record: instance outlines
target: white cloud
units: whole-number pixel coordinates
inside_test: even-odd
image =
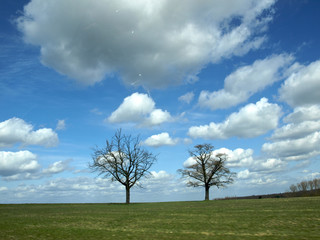
[[[39,164],[37,155],[26,150],[23,151],[15,152],[0,151],[0,176],[2,176],[2,179],[8,181],[24,180],[35,179],[39,179],[45,177],[49,177],[53,175],[53,174],[57,174],[69,169],[69,165],[70,160],[61,161],[55,162],[45,169],[41,169],[41,165]]]
[[[108,179],[103,178],[81,177],[75,177],[73,178],[58,178],[39,184],[40,185],[32,184],[28,185],[24,184],[14,188],[0,189],[0,191],[6,191],[6,196],[0,195],[0,202],[44,202],[48,203],[55,202],[125,202],[125,190],[123,186],[117,182],[112,182]],[[167,173],[166,171],[161,170],[159,171],[151,171],[151,174],[147,177],[142,179],[140,183],[144,188],[137,188],[133,187],[131,190],[131,199],[133,202],[154,201],[159,201],[159,199],[163,199],[163,201],[181,200],[185,199],[185,192],[195,192],[191,189],[186,187],[185,183],[180,178],[176,178],[174,174]]]
[[[170,199],[174,199],[176,194],[182,194],[187,188],[182,179],[176,179],[176,175],[168,173],[163,170],[157,171],[151,171],[151,176],[143,179],[141,183],[142,183],[143,189],[136,191],[132,196],[136,196],[141,201],[145,201],[147,196],[154,201],[159,201],[159,198]]]
[[[264,177],[265,178],[260,178],[251,180],[251,184],[264,185],[270,184],[276,182],[277,180],[276,178],[272,178]]]
[[[112,123],[134,122],[142,126],[155,126],[173,120],[169,112],[158,109],[155,108],[155,103],[152,98],[145,94],[138,93],[134,93],[130,96],[126,97],[120,106],[109,116],[108,121]]]
[[[144,144],[154,147],[158,147],[166,145],[176,145],[179,141],[179,139],[172,139],[167,132],[165,132],[155,135],[153,135],[148,138],[144,141]]]
[[[284,120],[286,122],[291,122],[295,124],[300,123],[306,121],[316,121],[320,119],[320,106],[318,105],[311,105],[313,106],[302,107],[298,107],[294,109],[294,112],[285,117]]]
[[[183,167],[186,167],[184,168],[191,166],[196,163],[196,159],[193,157],[189,157],[185,162],[184,160]]]
[[[69,168],[68,163],[69,165],[70,160],[65,160],[67,161],[59,161],[52,163],[54,164],[49,165],[49,167],[43,170],[42,171],[43,174],[47,174],[48,175],[60,173],[68,169]]]
[[[273,129],[277,127],[279,119],[281,115],[281,108],[276,104],[272,104],[268,102],[268,99],[263,98],[255,104],[249,104],[242,108],[241,108],[239,112],[234,113],[227,117],[225,121],[221,123],[216,123],[212,122],[208,125],[198,126],[194,126],[189,128],[188,135],[193,138],[216,139],[226,139],[232,137],[237,137],[246,138],[255,137],[264,134]]]
[[[14,175],[24,173],[33,173],[39,170],[40,166],[37,160],[37,156],[29,151],[9,152],[4,151],[0,151],[0,175],[3,177],[13,176]]]
[[[150,114],[148,118],[144,121],[142,125],[147,126],[154,126],[162,124],[162,123],[172,121],[172,118],[169,112],[161,110],[162,109],[154,109]]]
[[[241,176],[241,178],[255,177],[260,177],[262,173],[267,173],[276,172],[284,170],[286,166],[286,162],[282,161],[281,159],[273,158],[265,158],[253,157],[253,149],[245,149],[239,148],[232,150],[225,148],[220,148],[212,152],[212,155],[215,156],[218,154],[226,154],[227,156],[226,166],[230,168],[248,168],[245,170],[239,172]],[[193,157],[189,157],[184,163],[183,166],[186,167],[191,165],[195,163],[195,159]]]
[[[271,184],[277,180],[278,176],[284,172],[288,172],[287,166],[287,162],[277,158],[261,158],[257,157],[248,166],[242,166],[247,168],[242,170],[237,173],[237,180],[241,181],[241,185],[247,184],[251,186],[265,184]],[[282,181],[282,183],[278,182],[279,185],[284,184]]]
[[[268,173],[281,171],[285,170],[285,168],[287,165],[288,164],[284,161],[278,158],[263,158],[261,159],[256,159],[254,163],[250,168],[250,171],[255,172],[257,172],[262,173],[260,172]]]
[[[122,193],[123,189],[120,184],[113,183],[106,179],[99,178],[83,177],[77,177],[75,178],[59,178],[44,182],[38,185],[33,184],[31,185],[26,185],[24,184],[19,186],[14,189],[9,189],[8,192],[12,197],[11,202],[17,201],[20,202],[29,202],[33,203],[38,202],[46,202],[44,203],[53,202],[94,202],[98,201],[99,202],[106,201],[106,197],[113,202],[117,200],[119,201],[119,197],[124,196]],[[96,198],[100,194],[100,199]],[[1,200],[4,202],[4,199]]]
[[[226,164],[228,168],[237,167],[247,167],[252,165],[254,161],[253,156],[253,150],[251,149],[244,149],[238,148],[234,150],[232,150],[225,148],[221,148],[213,151],[212,154],[213,157],[217,155],[218,154],[226,154],[227,158]],[[186,167],[196,163],[196,161],[193,157],[189,157],[183,164],[184,167]]]
[[[320,120],[318,121],[306,121],[296,124],[292,123],[275,130],[270,139],[274,141],[276,140],[291,139],[295,139],[304,137],[312,133],[320,130]]]
[[[320,147],[320,131],[308,135],[302,138],[294,139],[288,139],[280,141],[277,141],[273,143],[264,143],[261,150],[272,156],[278,157],[285,160],[297,160],[306,159],[320,154],[319,145]]]
[[[208,63],[213,62],[236,55],[242,55],[253,49],[258,49],[265,40],[263,33],[268,23],[272,19],[270,9],[276,0],[217,1],[208,0],[180,2],[176,0],[168,1],[164,0],[154,1],[143,0],[137,1],[106,1],[94,0],[90,1],[80,0],[76,1],[70,0],[31,0],[24,9],[23,16],[17,19],[17,26],[23,34],[26,42],[39,46],[41,50],[41,60],[43,64],[52,68],[59,72],[86,84],[91,84],[101,81],[107,76],[117,73],[127,84],[143,85],[149,87],[160,87],[180,83],[184,80],[193,81],[197,79],[197,75]]]
[[[194,96],[194,93],[193,92],[189,92],[179,97],[179,101],[184,102],[188,104],[191,104],[189,103],[193,100]]]
[[[27,123],[23,120],[18,118],[12,118],[0,123],[0,147],[6,147],[11,146],[17,143],[20,143],[24,145],[39,145],[47,147],[52,147],[57,145],[59,141],[58,136],[51,128],[42,128],[33,132],[33,126]]]
[[[262,151],[266,152],[269,156],[278,157],[285,160],[304,160],[319,155],[320,153],[319,144],[320,146],[320,109],[318,105],[310,105],[312,106],[299,107],[295,108],[293,112],[284,118],[284,122],[289,123],[280,128],[276,129],[269,139],[273,142],[263,144]]]
[[[237,180],[240,180],[240,184],[243,185],[258,186],[260,185],[273,186],[273,183],[277,181],[277,176],[274,176],[274,175],[271,170],[271,172],[265,172],[261,171],[257,172],[247,169],[246,169],[239,172],[238,172],[236,181]],[[287,185],[287,183],[279,182],[276,183],[279,185],[283,185],[283,184]],[[264,188],[262,193],[260,194],[265,194],[266,189]],[[256,194],[257,194],[256,190],[255,193]]]
[[[66,125],[65,120],[58,120],[57,127],[56,125],[56,130],[65,130],[66,129]]]
[[[6,187],[0,187],[0,192],[3,191],[7,191],[9,189]]]
[[[168,174],[166,171],[162,170],[158,171],[160,172],[152,171],[151,170],[151,174],[154,179],[157,180],[172,178],[172,175]]]
[[[299,68],[296,72],[292,73],[286,80],[279,90],[280,98],[282,100],[294,107],[301,106],[308,106],[316,104],[320,104],[319,91],[320,93],[320,60],[311,63],[307,66]]]
[[[238,148],[234,150],[230,150],[225,148],[221,148],[214,151],[214,154],[223,153],[224,153],[228,156],[227,161],[227,166],[230,167],[246,167],[251,166],[254,160],[253,157],[253,150],[251,149],[246,149]]]
[[[280,166],[280,167],[285,163],[279,159],[271,158],[272,159],[267,159],[266,161],[261,163],[261,166],[265,169],[274,169]]]
[[[283,68],[287,67],[292,62],[293,58],[292,56],[281,54],[283,55],[275,55],[262,60],[257,60],[251,65],[241,67],[225,78],[224,89],[212,92],[204,91],[201,92],[199,97],[198,104],[203,107],[207,107],[213,110],[218,109],[222,109],[230,107],[246,101],[255,93],[262,90],[268,86],[272,85],[274,82],[278,81],[282,78],[284,73]]]
[[[242,179],[246,179],[250,177],[250,171],[248,169],[238,172],[237,177],[237,178]]]
[[[241,169],[237,174],[236,182],[240,181],[244,181],[248,184],[253,185],[265,183],[265,184],[270,183],[268,179],[276,179],[271,175],[278,174],[286,170],[287,162],[284,161],[278,158],[274,158],[254,157],[252,149],[243,149],[239,148],[232,150],[225,148],[220,148],[212,152],[213,156],[223,153],[227,155],[226,165],[232,172],[236,169]],[[195,163],[195,159],[193,157],[189,157],[183,164],[184,167],[187,167]]]
[[[111,115],[108,119],[111,122],[138,122],[142,120],[145,116],[149,114],[154,110],[155,104],[155,102],[146,94],[134,93],[130,96],[126,97],[122,103]]]

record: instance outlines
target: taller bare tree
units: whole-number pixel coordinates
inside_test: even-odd
[[[141,178],[147,174],[150,168],[156,160],[156,156],[144,149],[141,145],[140,138],[122,134],[121,129],[115,133],[115,134],[110,141],[106,139],[106,146],[103,148],[97,148],[95,149],[92,157],[93,161],[90,165],[90,168],[107,178],[111,178],[112,181],[116,181],[125,186],[126,192],[126,203],[130,204],[130,190]]]
[[[226,166],[227,154],[218,154],[214,155],[213,151],[214,147],[210,144],[203,144],[199,145],[196,145],[193,150],[190,150],[189,153],[193,163],[178,170],[182,175],[184,177],[188,178],[189,180],[187,184],[188,186],[197,187],[205,187],[205,200],[209,200],[209,190],[211,186],[215,186],[219,188],[224,187],[228,184],[233,182],[234,175]]]

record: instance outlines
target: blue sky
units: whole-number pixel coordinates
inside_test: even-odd
[[[125,198],[124,188],[118,183],[112,183],[87,169],[95,145],[102,147],[120,127],[125,134],[140,135],[144,147],[158,155],[158,162],[152,166],[150,178],[142,180],[143,188],[132,188],[132,202],[147,201],[203,200],[203,189],[187,187],[176,171],[189,159],[188,150],[198,143],[211,143],[217,152],[228,153],[227,167],[238,174],[234,184],[225,189],[211,188],[211,198],[280,192],[287,191],[292,183],[320,176],[320,60],[319,1],[277,1],[273,0],[213,1],[150,1],[100,1],[44,0],[20,1],[1,0],[0,12],[0,203],[50,202],[123,202]]]

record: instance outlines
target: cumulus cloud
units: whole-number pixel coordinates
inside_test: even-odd
[[[227,158],[227,159],[226,163],[228,167],[245,167],[250,166],[254,162],[253,155],[253,150],[251,149],[246,149],[238,148],[234,150],[232,150],[225,148],[221,148],[213,151],[212,154],[213,157],[219,154],[226,154]],[[196,159],[193,157],[189,157],[183,164],[184,167],[187,167],[196,163]]]
[[[59,141],[58,136],[51,128],[42,128],[34,131],[32,125],[27,123],[23,120],[19,118],[12,118],[7,120],[0,123],[0,147],[6,147],[11,146],[17,143],[20,143],[24,145],[39,145],[47,147],[52,147],[57,145]]]
[[[251,149],[246,149],[238,148],[234,150],[231,150],[226,148],[222,148],[214,151],[214,155],[215,154],[223,153],[227,155],[227,162],[226,162],[228,167],[246,167],[252,165],[253,161],[254,163],[253,154],[253,150]]]
[[[59,161],[55,162],[52,164],[47,168],[42,170],[42,174],[49,175],[60,173],[68,169],[69,167],[68,163],[69,165],[70,160],[67,160],[63,161]]]
[[[169,112],[158,109],[155,108],[155,103],[152,98],[145,94],[138,93],[134,93],[130,96],[126,97],[120,106],[109,116],[107,120],[112,123],[134,122],[141,126],[154,126],[159,125],[165,122],[172,121],[172,118]]]
[[[0,151],[0,176],[2,176],[2,179],[8,181],[24,180],[35,179],[39,179],[44,177],[48,177],[62,172],[69,169],[69,165],[70,160],[60,161],[55,162],[49,166],[45,169],[41,169],[41,165],[39,164],[37,155],[29,151],[26,150],[22,151],[14,152],[4,151]]]
[[[171,175],[165,171],[163,170],[158,171],[160,172],[152,171],[151,170],[151,174],[155,181],[156,180],[160,180],[165,179],[172,178],[172,175]]]
[[[279,119],[282,114],[281,109],[277,104],[272,104],[268,102],[268,99],[263,98],[255,104],[249,104],[241,108],[239,112],[233,113],[222,123],[216,123],[212,122],[208,125],[196,126],[189,128],[188,135],[193,138],[216,139],[225,139],[233,137],[248,138],[255,137],[264,134],[273,129],[277,127]]]
[[[230,107],[246,101],[255,93],[262,90],[268,86],[272,85],[273,83],[282,79],[285,69],[293,60],[293,56],[283,54],[281,55],[275,55],[262,60],[257,60],[251,65],[241,67],[226,77],[224,84],[224,89],[212,92],[204,91],[201,92],[197,103],[202,107],[207,107],[213,110],[218,109],[222,109]]]
[[[241,171],[237,173],[237,178],[241,179],[245,179],[249,178],[250,174],[250,172],[247,168],[246,170]]]
[[[241,185],[247,184],[251,186],[259,185],[264,184],[264,185],[271,184],[277,181],[279,175],[283,172],[287,172],[287,162],[282,160],[278,158],[272,158],[256,157],[251,164],[246,166],[246,169],[242,170],[237,173],[237,179]],[[281,182],[276,183],[280,185],[284,184],[287,185],[287,183]]]
[[[280,99],[286,102],[290,105],[294,107],[304,106],[308,106],[320,104],[319,94],[320,90],[320,60],[313,62],[306,66],[299,68],[298,71],[294,72],[289,76],[281,87],[279,91]]]
[[[270,169],[274,170],[278,168],[283,168],[281,167],[285,164],[282,160],[278,159],[272,158],[271,159],[267,159],[266,161],[261,163],[261,166],[265,169]]]
[[[299,107],[295,108],[294,111],[284,118],[284,122],[287,124],[275,130],[269,139],[271,142],[264,143],[261,149],[270,156],[280,158],[286,160],[304,160],[316,156],[320,154],[319,143],[320,145],[320,109],[318,105],[307,106]]]
[[[319,145],[320,147],[320,131],[318,131],[301,138],[295,139],[287,139],[270,143],[265,143],[262,147],[262,151],[272,156],[278,157],[285,160],[296,160],[307,159],[320,154]]]
[[[316,121],[320,119],[320,105],[310,105],[312,106],[302,107],[298,107],[294,109],[293,113],[290,114],[284,118],[284,122],[291,122],[295,124],[300,123],[304,121],[312,121],[316,120]]]
[[[294,123],[288,124],[280,128],[275,130],[270,139],[274,141],[278,140],[289,139],[296,139],[304,137],[312,133],[320,130],[320,120],[318,121],[305,121],[301,123],[297,124]]]
[[[153,135],[148,138],[144,141],[144,144],[150,146],[154,147],[158,147],[166,145],[173,146],[171,145],[176,145],[179,141],[179,139],[172,139],[167,132],[165,132],[155,135]]]
[[[143,0],[139,1],[120,1],[114,0],[106,1],[94,0],[90,1],[80,0],[76,1],[70,0],[32,0],[24,8],[23,15],[16,20],[18,28],[22,33],[26,42],[41,47],[41,60],[43,64],[52,68],[59,72],[86,84],[93,84],[102,80],[107,76],[118,74],[125,83],[153,87],[161,87],[186,81],[197,81],[197,75],[208,63],[213,62],[236,55],[244,55],[250,50],[259,48],[265,40],[263,32],[269,22],[272,18],[270,10],[276,0],[263,0],[259,1],[249,0],[240,1],[234,0],[225,2],[208,0],[180,2],[176,0],[168,1],[164,0],[154,1]]]
[[[25,173],[33,173],[39,170],[40,166],[37,160],[37,156],[29,151],[9,152],[4,151],[0,151],[0,174],[2,177],[6,177],[18,174]]]
[[[149,116],[143,121],[142,125],[147,126],[156,126],[162,124],[162,123],[172,121],[173,119],[170,114],[170,113],[165,110],[166,111],[164,111],[160,109],[155,109],[153,110],[152,110]]]
[[[253,172],[261,172],[268,173],[282,171],[286,169],[284,168],[288,165],[287,164],[285,161],[278,158],[268,158],[264,159],[257,159],[251,167],[250,170]]]
[[[213,151],[211,155],[215,156],[218,154],[226,154],[227,156],[226,166],[232,169],[241,169],[237,174],[237,179],[241,180],[256,181],[262,179],[266,176],[268,176],[273,173],[278,173],[286,170],[287,162],[278,158],[267,158],[259,156],[253,156],[253,149],[245,149],[239,148],[232,150],[225,148],[221,148]],[[194,157],[189,157],[183,164],[184,167],[187,167],[197,162]]]
[[[188,104],[191,104],[189,103],[193,100],[194,96],[194,93],[193,92],[189,92],[179,97],[179,101],[184,102]]]

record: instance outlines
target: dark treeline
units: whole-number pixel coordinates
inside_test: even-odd
[[[292,184],[290,187],[290,191],[294,193],[299,192],[311,191],[315,190],[319,190],[320,188],[320,178],[315,178],[315,179],[307,181],[301,181],[301,182],[296,184]]]
[[[273,198],[278,198],[299,197],[305,197],[320,196],[320,178],[315,178],[315,179],[307,181],[302,181],[296,184],[292,184],[289,188],[291,190],[283,193],[279,193],[260,195],[256,195],[237,197],[238,196],[222,198],[224,199],[222,200],[237,199],[252,199]]]

